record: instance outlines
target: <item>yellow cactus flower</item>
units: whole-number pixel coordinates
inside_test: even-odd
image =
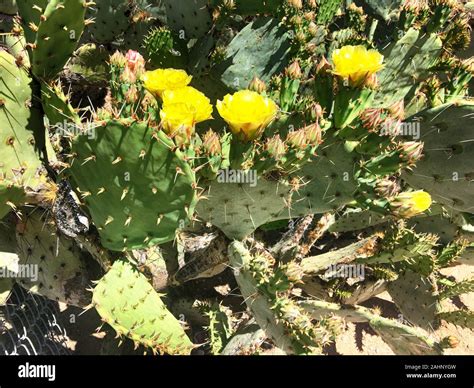
[[[348,45],[336,50],[335,50],[332,56],[333,66],[334,64],[333,73],[341,78],[348,79],[352,86],[360,86],[370,76],[375,74],[383,68],[383,63],[384,57],[377,51],[372,49],[370,50],[363,46],[354,46]]]
[[[185,104],[189,106],[189,110],[194,112],[193,117],[194,122],[197,123],[205,121],[212,118],[213,107],[209,99],[203,93],[192,87],[187,86],[185,87],[173,90],[167,90],[163,92],[162,97],[164,106],[176,104]]]
[[[233,134],[243,141],[249,141],[254,140],[260,137],[265,129],[275,118],[278,112],[278,107],[274,101],[250,90],[243,90],[231,95],[226,95],[223,100],[217,102],[217,108],[221,116],[228,124]]]
[[[192,79],[192,76],[188,75],[184,70],[170,69],[158,69],[156,70],[147,72],[142,76],[142,80],[146,89],[156,97],[161,97],[164,91],[169,90],[173,90],[188,86]]]
[[[169,135],[177,139],[180,144],[189,141],[195,129],[195,124],[208,120],[212,118],[213,107],[208,99],[204,94],[193,88],[188,87],[172,90],[168,90],[162,93],[163,102],[163,106],[160,112],[161,123],[165,132]]]
[[[392,203],[392,208],[395,214],[403,218],[409,218],[420,214],[427,210],[431,207],[432,201],[431,195],[425,191],[419,190],[420,191],[406,192],[402,193],[395,197],[394,201]]]

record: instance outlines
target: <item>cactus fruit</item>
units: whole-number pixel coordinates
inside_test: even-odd
[[[93,129],[94,136],[78,135],[73,144],[75,159],[72,163],[71,172],[98,228],[102,238],[102,244],[111,250],[135,249],[173,240],[176,230],[184,227],[192,215],[196,200],[196,191],[194,174],[185,160],[185,156],[178,150],[162,132],[156,132],[144,123],[112,121],[103,126]],[[154,214],[150,215],[149,204],[153,204]]]
[[[194,347],[179,322],[167,309],[160,297],[148,282],[145,276],[136,270],[129,262],[117,260],[110,270],[98,283],[94,289],[93,296],[93,304],[104,322],[112,326],[118,335],[131,338],[137,346],[141,345],[155,353],[170,354],[189,354]]]

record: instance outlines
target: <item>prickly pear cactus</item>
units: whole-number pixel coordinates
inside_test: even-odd
[[[413,355],[440,354],[449,346],[450,352],[469,353],[468,345],[454,341],[451,331],[472,329],[472,278],[459,278],[473,262],[474,245],[472,136],[471,132],[473,60],[470,56],[472,4],[449,0],[412,1],[270,0],[101,0],[4,0],[0,4],[0,269],[8,267],[10,276],[0,276],[0,318],[15,286],[71,306],[95,307],[103,322],[142,350],[172,354],[322,354],[354,325],[368,325],[384,351]],[[391,318],[379,308],[361,307],[361,303],[374,305],[390,294]],[[34,279],[15,276],[28,266],[39,269]],[[113,354],[114,341],[102,347]],[[91,279],[97,279],[91,301]]]
[[[26,34],[29,44],[32,62],[32,68],[34,75],[42,79],[50,79],[56,76],[57,73],[62,70],[67,61],[75,49],[81,37],[85,24],[85,13],[89,4],[84,0],[59,0],[31,1],[27,0],[20,7],[20,14],[23,20],[23,26],[25,30],[31,30]]]
[[[184,32],[186,36],[181,39],[197,39],[205,35],[209,32],[212,22],[210,11],[206,0],[192,0],[187,2],[168,0],[164,0],[163,3],[165,7],[168,25],[177,32]]]
[[[156,132],[144,123],[111,121],[104,126],[96,128],[93,136],[79,135],[74,142],[73,149],[75,157],[72,163],[71,172],[99,230],[104,247],[114,250],[133,249],[173,240],[176,230],[185,226],[192,215],[196,200],[196,191],[194,174],[179,150],[174,150],[172,144],[161,132]],[[146,205],[154,203],[153,215]]]
[[[421,130],[421,135],[425,143],[424,157],[413,171],[405,173],[405,179],[416,188],[422,188],[431,193],[437,201],[458,211],[473,212],[473,198],[470,186],[472,179],[472,166],[468,162],[473,151],[473,146],[470,141],[472,134],[470,133],[471,123],[474,106],[470,101],[460,101],[455,103],[441,106],[421,112],[411,118],[415,123],[419,123]]]
[[[35,188],[41,184],[44,178],[44,169],[41,160],[45,154],[45,132],[40,109],[34,97],[34,92],[31,79],[26,71],[17,65],[14,57],[5,51],[0,51],[0,74],[2,81],[0,88],[1,92],[0,104],[1,142],[0,147],[2,158],[0,165],[0,216],[3,216],[25,200],[25,191],[28,187]]]
[[[144,276],[129,263],[120,260],[115,262],[111,269],[98,283],[94,289],[93,298],[93,304],[101,316],[104,323],[110,324],[116,331],[118,335],[130,337],[138,345],[142,345],[155,353],[176,354],[189,354],[194,347],[179,322],[167,309],[160,297],[153,289]]]
[[[47,219],[43,219],[39,214],[33,214],[28,216],[26,220],[17,225],[17,237],[19,264],[28,267],[37,274],[19,280],[20,285],[33,293],[42,295],[53,300],[80,307],[85,307],[90,304],[91,298],[90,294],[87,290],[94,276],[93,261],[88,262],[88,259],[74,243],[61,236],[57,235]]]

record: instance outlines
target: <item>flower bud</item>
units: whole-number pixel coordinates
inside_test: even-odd
[[[120,51],[117,51],[110,57],[109,62],[111,66],[124,67],[125,67],[127,63],[127,59],[125,57]]]
[[[311,11],[309,12],[307,12],[304,14],[304,18],[308,21],[313,22],[315,19],[315,12]]]
[[[286,76],[294,80],[299,79],[302,77],[302,73],[300,65],[298,60],[295,60],[286,70]]]
[[[308,28],[309,33],[314,37],[315,36],[316,36],[319,30],[319,29],[316,23],[312,22],[310,22]]]
[[[400,143],[399,146],[400,154],[403,160],[408,163],[408,165],[412,166],[416,164],[421,158],[423,154],[424,144],[420,142],[413,141],[409,142]]]
[[[322,143],[322,132],[321,128],[318,123],[315,123],[304,128],[306,135],[307,142],[312,145],[318,145]]]
[[[206,154],[210,156],[213,156],[218,155],[222,153],[222,149],[219,137],[219,135],[210,129],[209,131],[205,133],[203,141],[203,148]]]
[[[424,191],[415,191],[413,192],[408,192],[402,193],[397,196],[392,200],[390,204],[393,214],[401,218],[409,218],[420,214],[427,210],[431,207],[432,201],[430,194]]]
[[[287,149],[284,143],[281,139],[279,135],[276,135],[271,138],[268,139],[265,147],[266,151],[270,154],[270,156],[277,160],[282,158],[286,153]]]
[[[303,8],[302,0],[287,0],[287,4],[291,7],[299,10]]]
[[[331,68],[331,65],[324,56],[318,63],[316,67],[316,74],[321,75],[326,75]]]
[[[380,128],[383,121],[382,116],[382,109],[370,108],[363,111],[360,117],[364,127],[365,128],[371,132],[375,132],[376,133],[380,131]]]
[[[400,100],[389,107],[389,111],[392,117],[399,120],[404,120],[405,118],[405,109],[404,100]]]
[[[266,83],[256,76],[255,76],[252,80],[249,86],[249,90],[254,91],[260,94],[264,93],[267,89]]]
[[[310,107],[311,118],[312,116],[313,120],[318,121],[323,118],[324,113],[323,109],[320,104],[316,103],[312,103]]]
[[[379,179],[376,183],[375,190],[378,196],[384,198],[388,198],[396,196],[400,191],[401,190],[401,186],[399,182],[395,179],[389,178],[382,178],[384,179]]]
[[[307,146],[307,142],[306,133],[305,129],[300,129],[300,130],[289,132],[287,138],[287,142],[294,148],[304,150]]]
[[[442,340],[440,343],[441,348],[446,349],[453,349],[459,346],[460,342],[458,338],[454,336],[451,335],[442,339]]]

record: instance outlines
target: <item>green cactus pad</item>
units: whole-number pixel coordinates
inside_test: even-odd
[[[99,43],[109,43],[114,41],[128,29],[130,23],[129,12],[131,11],[129,2],[125,0],[101,0],[96,2],[96,5],[87,12],[87,17],[94,19],[95,23],[88,27],[88,31],[92,36],[93,40]]]
[[[168,24],[174,31],[178,33],[185,32],[186,39],[197,39],[209,33],[212,25],[212,20],[207,0],[178,0],[163,0],[163,4],[166,8],[166,13]]]
[[[11,209],[11,205],[20,204],[24,198],[23,189],[28,187],[33,189],[38,187],[44,178],[44,174],[40,158],[44,156],[45,132],[41,112],[33,96],[32,81],[24,70],[17,67],[14,57],[4,51],[0,51],[0,77],[2,81],[0,87],[0,216],[4,216]]]
[[[368,210],[354,209],[348,209],[342,216],[338,218],[334,224],[329,228],[329,232],[338,233],[343,233],[347,232],[356,231],[367,228],[380,225],[386,222],[390,221],[390,219],[379,214]]]
[[[387,22],[397,19],[400,11],[399,11],[402,1],[400,0],[363,0],[361,2],[373,12],[384,19]]]
[[[3,41],[8,48],[10,53],[16,58],[17,64],[21,64],[23,68],[28,69],[31,67],[26,41],[24,35],[18,35],[11,33],[9,33],[2,36]]]
[[[413,227],[417,233],[431,233],[436,234],[439,238],[440,243],[446,244],[452,241],[457,235],[458,231],[458,227],[453,220],[440,214],[441,215],[431,215],[424,217],[416,217],[408,221],[408,226]]]
[[[60,84],[55,84],[51,86],[43,82],[42,81],[41,90],[43,109],[51,126],[57,126],[66,131],[65,124],[72,124],[81,125],[81,119],[69,102],[68,97],[64,95]],[[67,135],[67,133],[63,133],[62,136]]]
[[[371,328],[376,331],[393,351],[398,355],[437,355],[443,353],[428,336],[424,330],[408,326],[395,320],[382,317],[372,310],[361,306],[343,307],[338,304],[321,301],[304,301],[300,305],[314,317],[312,318],[319,319],[329,314],[333,314],[341,317],[351,322],[368,322]]]
[[[458,103],[445,105],[421,112],[407,121],[419,121],[421,128],[421,137],[425,144],[424,151],[424,158],[417,163],[417,167],[411,172],[405,173],[403,177],[412,187],[425,190],[431,194],[434,199],[440,203],[459,211],[474,213],[474,192],[471,187],[474,179],[474,167],[472,163],[474,155],[474,145],[471,131],[474,115],[474,103],[466,101],[459,101]]]
[[[26,220],[17,226],[17,234],[18,254],[21,264],[26,265],[30,268],[36,267],[38,271],[38,279],[24,278],[18,281],[21,286],[31,292],[53,300],[80,307],[85,307],[91,303],[91,295],[87,290],[95,276],[92,258],[89,262],[74,242],[56,234],[55,228],[37,212],[28,216]]]
[[[33,25],[39,26],[41,19],[40,19],[48,4],[49,0],[23,0],[18,2],[17,7],[21,18],[25,36],[27,43],[35,43],[37,35],[35,31],[29,27]]]
[[[404,319],[417,326],[421,327],[426,330],[432,330],[436,328],[439,323],[436,316],[440,308],[436,294],[436,286],[432,280],[412,271],[408,271],[400,275],[398,279],[388,285],[388,290],[390,295],[402,314]]]
[[[121,123],[117,121],[111,121],[91,132],[94,136],[81,135],[76,138],[73,145],[73,151],[76,157],[70,170],[76,182],[102,238],[102,245],[112,250],[137,249],[174,240],[176,229],[184,227],[193,214],[196,198],[194,173],[179,150],[173,151],[174,146],[162,131],[158,132],[144,123],[134,122]]]
[[[6,224],[0,224],[0,268],[15,272],[19,261],[18,255],[16,253],[17,248],[16,245],[15,231],[13,226]],[[0,307],[5,305],[11,293],[11,291],[15,283],[15,279],[11,278],[0,278]]]
[[[465,280],[458,283],[454,285],[443,290],[440,294],[440,298],[444,299],[449,298],[450,298],[464,294],[474,292],[474,279],[468,279],[470,280]]]
[[[457,311],[447,312],[443,312],[438,314],[438,318],[454,324],[458,326],[467,328],[474,329],[474,312],[467,310],[459,310]]]
[[[111,269],[98,283],[93,292],[93,303],[103,321],[113,327],[118,335],[129,337],[138,345],[142,345],[154,352],[170,354],[189,354],[194,346],[187,336],[180,323],[167,309],[160,297],[154,290],[145,277],[130,264],[120,260],[115,262]]]
[[[146,53],[153,67],[162,68],[169,68],[184,69],[187,61],[187,48],[184,40],[179,39],[178,35],[174,34],[169,30],[163,27],[151,30],[145,38],[143,45]],[[202,52],[198,53],[202,55]]]
[[[357,262],[369,265],[388,264],[403,262],[410,267],[414,272],[426,273],[425,262],[428,261],[430,265],[434,261],[434,248],[437,242],[437,238],[431,235],[416,234],[413,230],[404,228],[400,229],[397,228],[388,233],[385,237],[378,252],[373,257],[357,259]],[[428,269],[432,270],[431,265]]]
[[[313,325],[309,315],[286,295],[275,291],[279,287],[283,288],[283,279],[278,276],[279,280],[271,279],[276,276],[271,269],[269,273],[264,268],[268,263],[262,265],[262,261],[267,261],[266,257],[254,257],[241,242],[234,242],[229,247],[229,254],[230,264],[233,269],[238,285],[248,307],[254,315],[256,321],[259,325],[274,342],[276,346],[288,354],[317,354],[324,337],[328,334],[324,328]]]
[[[374,241],[374,237],[369,237],[334,251],[331,251],[320,255],[304,258],[301,262],[301,268],[306,276],[313,275],[326,270],[332,265],[335,265],[343,263],[348,263],[356,259],[362,255],[358,252],[364,252],[364,247]]]
[[[247,184],[222,183],[214,182],[204,194],[207,199],[202,201],[198,204],[197,211],[198,216],[221,229],[230,239],[242,239],[254,232],[259,227],[267,223],[271,220],[281,218],[291,218],[288,207],[288,200],[290,196],[290,187],[282,183],[268,181],[260,177],[257,184],[254,188]]]
[[[354,169],[360,160],[360,156],[355,154],[348,153],[345,149],[342,143],[328,141],[321,146],[318,151],[318,156],[304,166],[296,175],[302,178],[300,189],[295,192],[292,199],[292,216],[302,216],[310,214],[319,214],[336,210],[354,200],[354,193],[356,189],[356,183],[354,177]]]
[[[35,30],[36,36],[32,49],[32,68],[34,75],[42,79],[52,79],[60,72],[75,49],[84,29],[85,24],[86,4],[85,0],[50,0],[40,17],[40,22],[36,26]],[[25,29],[32,29],[31,26],[24,26]],[[29,12],[35,13],[39,10],[35,9]],[[23,14],[20,8],[20,14]]]
[[[317,23],[322,25],[326,25],[330,24],[338,12],[341,8],[343,4],[343,0],[324,0],[318,2]]]
[[[429,70],[435,63],[441,52],[442,43],[440,38],[436,34],[428,35],[418,30],[412,28],[405,33],[405,35],[382,51],[385,58],[384,62],[386,67],[378,74],[379,84],[384,86],[382,91],[376,97],[376,103],[381,106],[388,107],[397,102],[413,95],[414,91],[418,88],[419,84],[429,75]]]
[[[229,88],[233,90],[239,90],[248,87],[252,79],[256,76],[265,82],[269,82],[272,76],[282,71],[289,64],[290,56],[291,42],[287,31],[279,25],[279,21],[271,18],[260,18],[244,27],[235,37],[227,48],[226,56],[222,62],[217,65],[213,71],[222,74],[221,78],[224,84]]]

